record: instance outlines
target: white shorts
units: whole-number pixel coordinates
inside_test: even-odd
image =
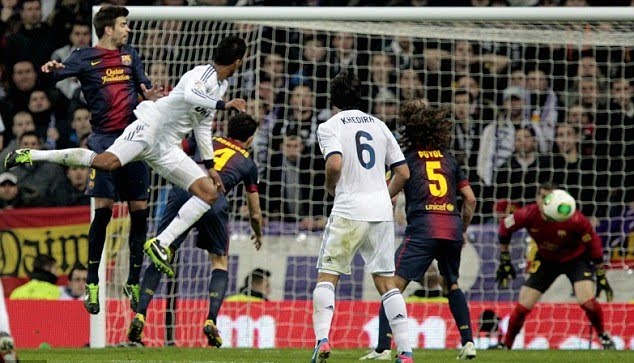
[[[156,121],[146,121],[139,119],[128,126],[124,131],[106,151],[117,156],[122,165],[135,161],[144,160],[156,172],[173,184],[186,190],[198,179],[208,176],[178,145],[159,135],[158,126],[160,118]]]
[[[351,220],[331,214],[325,229],[317,265],[319,272],[346,274],[351,274],[351,263],[358,249],[365,263],[366,270],[373,274],[388,276],[393,276],[395,268],[394,257],[394,227],[392,221],[386,221],[374,222]]]

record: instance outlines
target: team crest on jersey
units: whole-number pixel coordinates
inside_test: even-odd
[[[567,234],[565,230],[558,230],[557,233],[560,239],[561,238],[565,238]]]
[[[510,214],[512,215],[507,216],[504,220],[504,224],[506,228],[511,228],[515,223],[514,215]]]
[[[131,65],[132,61],[131,55],[123,55],[122,54],[121,59],[122,64],[127,66]]]

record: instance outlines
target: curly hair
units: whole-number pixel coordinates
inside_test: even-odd
[[[413,100],[405,102],[401,107],[399,120],[401,138],[400,142],[402,147],[407,150],[420,149],[426,150],[447,148],[450,143],[452,134],[452,123],[447,117],[450,110],[449,107],[433,107],[427,106],[420,100]]]

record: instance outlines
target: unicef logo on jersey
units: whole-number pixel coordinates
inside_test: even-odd
[[[451,203],[445,203],[441,204],[426,204],[424,208],[428,211],[441,211],[452,212],[455,210],[455,206]]]

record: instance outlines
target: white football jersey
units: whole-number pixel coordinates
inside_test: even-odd
[[[340,112],[318,127],[317,133],[321,150],[326,160],[334,153],[342,154],[343,162],[341,176],[336,186],[336,192],[332,214],[352,220],[373,221],[393,221],[392,205],[386,182],[386,166],[391,167],[405,163],[405,158],[395,138],[382,120],[358,110],[348,110]]]
[[[200,154],[203,160],[213,159],[212,134],[212,124],[216,110],[217,102],[221,101],[228,87],[227,79],[219,83],[217,73],[212,64],[204,66],[198,66],[184,74],[174,89],[166,96],[154,101],[154,105],[149,101],[145,101],[138,105],[134,112],[139,119],[143,118],[145,108],[155,106],[162,118],[159,128],[161,138],[170,143],[180,144],[184,136],[193,130],[197,141]],[[145,112],[147,116],[157,114],[154,112]]]

